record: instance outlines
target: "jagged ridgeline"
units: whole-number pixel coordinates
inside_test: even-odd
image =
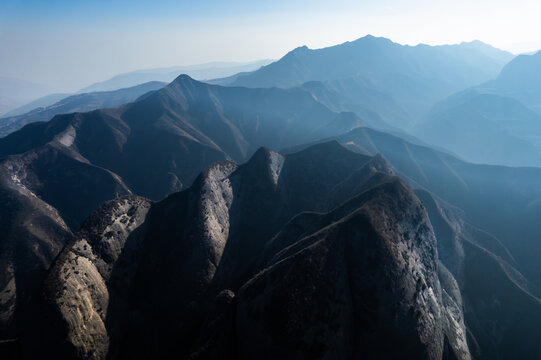
[[[68,357],[104,357],[108,354],[129,358],[166,357],[171,354],[196,358],[270,358],[373,357],[392,358],[397,356],[441,358],[446,351],[469,357],[460,296],[454,278],[437,259],[437,242],[425,208],[408,186],[396,176],[381,156],[371,157],[352,152],[331,141],[285,156],[263,148],[257,151],[246,164],[239,166],[231,162],[217,163],[203,172],[190,188],[156,203],[132,196],[108,202],[88,219],[55,261],[47,277],[40,307],[41,319],[34,348]],[[444,274],[447,291],[441,285],[439,272]]]
[[[32,122],[0,140],[0,357],[71,359],[137,359],[160,358],[205,359],[541,359],[541,271],[539,235],[541,231],[541,169],[479,165],[466,162],[446,150],[437,150],[399,129],[414,128],[417,115],[428,112],[434,103],[458,91],[495,77],[511,55],[478,42],[438,47],[409,47],[371,36],[323,50],[296,49],[280,60],[253,72],[203,84],[183,74],[166,86],[157,82],[107,93],[79,94],[42,110],[11,118],[14,127]],[[463,114],[478,114],[490,124],[500,121],[500,104],[508,104],[508,115],[524,123],[507,122],[504,134],[528,143],[536,133],[525,131],[538,121],[534,101],[526,103],[525,93],[506,93],[512,78],[526,80],[515,64],[534,59],[520,57],[505,68],[489,94],[470,89],[437,104],[426,124],[435,124],[437,133],[463,138],[460,132],[441,132],[439,126]],[[58,115],[43,123],[60,109],[79,112]],[[476,116],[460,118],[475,128]],[[534,154],[524,164],[535,164],[538,156]],[[504,157],[491,152],[484,159]],[[108,105],[116,107],[80,112]]]
[[[535,323],[541,320],[539,300],[528,290],[528,283],[513,266],[515,260],[498,240],[462,221],[460,212],[421,189],[415,194],[381,155],[369,156],[353,152],[331,140],[284,156],[262,147],[242,166],[229,161],[219,162],[202,172],[191,187],[156,203],[133,195],[108,202],[90,216],[54,261],[34,311],[39,313],[23,347],[34,355],[62,358],[140,358],[176,356],[182,358],[398,358],[461,359],[490,357],[501,352],[487,328],[487,323],[498,324],[505,343],[519,345],[532,341],[528,354],[534,351]],[[501,326],[524,320],[532,334],[507,332]],[[510,313],[498,314],[496,308],[483,306],[497,298]],[[490,269],[490,280],[486,278],[486,269]]]

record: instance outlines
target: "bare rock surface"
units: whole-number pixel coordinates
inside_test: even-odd
[[[127,196],[106,203],[86,220],[80,230],[63,250],[57,258],[46,279],[43,300],[41,307],[46,313],[45,320],[52,319],[57,326],[46,334],[35,334],[43,338],[36,340],[43,344],[44,354],[52,356],[56,353],[87,359],[104,359],[108,353],[110,337],[109,332],[108,312],[111,307],[113,297],[123,295],[122,290],[130,281],[131,273],[129,269],[132,264],[122,264],[122,257],[131,257],[136,248],[133,243],[138,241],[136,231],[146,218],[151,202],[143,197]],[[113,266],[124,268],[123,278],[112,277]],[[47,328],[47,321],[43,321],[41,329]]]

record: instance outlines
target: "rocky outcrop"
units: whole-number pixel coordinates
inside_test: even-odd
[[[126,357],[164,356],[171,353],[194,358],[216,357],[231,358],[323,358],[392,357],[403,353],[416,357],[439,359],[449,352],[469,358],[460,298],[456,296],[452,275],[445,282],[449,293],[443,293],[438,276],[437,244],[424,207],[403,182],[392,176],[394,170],[380,157],[370,158],[349,151],[335,143],[326,143],[285,157],[265,149],[259,150],[248,163],[239,166],[229,163],[218,163],[204,172],[189,190],[171,196],[153,207],[145,236],[143,255],[134,283],[138,324],[129,325],[140,329],[124,335],[147,345],[143,347],[120,347]],[[166,296],[157,298],[153,295],[158,291]],[[301,212],[305,210],[318,210],[323,212]]]
[[[144,221],[151,204],[149,200],[133,196],[128,196],[106,203],[86,220],[81,229],[59,255],[45,280],[44,292],[39,309],[42,313],[42,320],[35,334],[38,345],[33,345],[31,349],[41,355],[71,357],[86,359],[104,359],[109,352],[110,330],[115,324],[109,315],[109,311],[122,311],[120,304],[126,300],[126,290],[130,285],[134,270],[133,260],[139,245],[139,227]]]

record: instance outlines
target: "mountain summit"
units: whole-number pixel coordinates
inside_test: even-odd
[[[287,88],[300,85],[310,81],[329,81],[351,79],[370,83],[373,88],[391,98],[401,107],[414,118],[424,114],[433,103],[459,90],[488,81],[496,77],[504,65],[512,58],[511,54],[480,43],[464,43],[459,45],[431,46],[426,45],[406,46],[395,43],[388,39],[369,35],[353,41],[325,48],[313,50],[302,47],[293,50],[279,60],[253,72],[238,75],[217,81],[219,83],[234,86],[263,87],[278,87]],[[380,108],[370,108],[377,113]],[[403,128],[409,125],[402,123]]]

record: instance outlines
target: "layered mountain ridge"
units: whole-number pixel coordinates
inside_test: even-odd
[[[41,106],[30,109],[30,111],[15,115],[5,117],[0,119],[0,137],[3,137],[23,127],[24,125],[35,122],[51,120],[55,115],[76,112],[84,112],[102,108],[115,107],[135,100],[139,97],[148,92],[158,90],[167,84],[155,81],[142,84],[129,88],[112,91],[87,93],[68,96],[64,96],[59,100],[48,106]]]
[[[517,331],[516,324],[534,324],[541,319],[541,304],[532,285],[517,271],[514,256],[496,239],[463,221],[461,212],[422,189],[413,193],[381,155],[371,157],[352,152],[333,142],[325,142],[285,156],[263,148],[257,151],[247,163],[240,166],[228,161],[217,163],[201,173],[192,187],[153,204],[144,199],[131,196],[112,201],[90,217],[55,262],[44,289],[56,289],[39,308],[57,314],[43,317],[43,327],[50,325],[52,316],[64,332],[51,331],[36,348],[79,358],[99,357],[142,358],[174,354],[191,358],[286,358],[363,357],[394,358],[401,356],[441,359],[493,358],[498,355],[535,354],[541,351],[535,344],[536,330],[527,326]],[[89,307],[70,307],[70,296],[92,293]],[[491,280],[487,281],[485,269],[491,269]],[[30,337],[28,348],[36,345]],[[89,327],[96,331],[90,338]]]
[[[541,136],[540,121],[541,89],[538,82],[539,76],[538,69],[541,64],[541,54],[537,53],[532,55],[520,55],[510,61],[494,79],[473,87],[462,90],[435,104],[429,113],[413,129],[413,133],[429,143],[442,146],[459,155],[466,160],[478,163],[482,163],[515,166],[541,166],[541,151],[540,142]]]
[[[413,189],[426,189],[437,198],[449,204],[466,221],[502,242],[511,252],[521,267],[521,272],[526,273],[528,279],[541,288],[541,284],[538,280],[541,269],[537,264],[535,250],[538,246],[537,235],[540,230],[538,223],[532,220],[541,215],[538,202],[541,198],[541,193],[537,184],[541,176],[541,170],[537,168],[515,168],[499,166],[477,165],[465,162],[449,154],[437,151],[425,146],[413,144],[398,137],[366,128],[360,127],[340,136],[321,140],[324,141],[335,140],[354,151],[370,155],[381,153],[397,171],[397,175],[404,179]],[[303,145],[283,152],[297,151],[309,145]]]
[[[115,108],[56,116],[47,123],[32,123],[0,140],[0,170],[2,174],[1,190],[6,201],[2,205],[1,211],[6,237],[1,244],[7,248],[1,254],[7,258],[2,264],[5,278],[2,284],[10,294],[6,299],[5,328],[15,327],[12,316],[15,312],[15,289],[21,290],[17,296],[24,302],[36,288],[37,280],[21,277],[21,284],[14,285],[17,271],[12,269],[13,258],[23,258],[28,255],[19,255],[8,249],[19,244],[15,234],[30,232],[39,238],[34,242],[47,244],[48,248],[39,250],[48,254],[40,269],[41,277],[65,242],[64,235],[77,230],[87,216],[105,201],[132,193],[146,196],[158,200],[171,193],[188,187],[201,170],[215,162],[228,159],[244,161],[262,144],[281,147],[320,138],[329,133],[340,133],[363,123],[355,114],[332,112],[306,92],[301,90],[227,88],[200,83],[186,76],[182,76],[167,87],[142,97],[138,101]],[[39,212],[52,219],[54,224],[37,222]],[[31,221],[16,221],[18,211]]]
[[[402,129],[408,129],[436,102],[452,94],[465,88],[483,83],[496,77],[504,65],[513,58],[511,54],[491,47],[480,42],[464,43],[458,45],[436,46],[421,45],[415,46],[404,46],[387,39],[368,35],[357,40],[321,49],[312,50],[305,46],[294,49],[279,60],[251,73],[239,74],[230,78],[217,80],[216,83],[233,86],[266,87],[276,86],[286,88],[298,86],[310,81],[336,81],[357,82],[356,87],[378,100],[371,104],[357,92],[342,89],[342,95],[351,98],[357,95],[361,102],[351,102],[346,110],[353,111],[360,106],[368,106],[368,110],[385,115],[389,110],[380,102],[385,99],[377,94],[384,94],[387,99],[386,103],[399,110],[392,110],[395,116],[398,112],[399,116],[385,117],[392,125]]]
[[[467,87],[501,68],[510,55],[477,42],[441,47],[402,47],[384,39],[368,38],[322,50],[296,49],[281,60],[255,72],[220,81],[238,82],[256,78],[272,68],[280,87],[229,87],[202,83],[183,75],[164,87],[118,107],[55,116],[50,122],[32,123],[0,140],[0,271],[0,353],[31,358],[129,359],[148,358],[363,358],[500,359],[540,357],[541,267],[538,261],[541,169],[476,165],[429,146],[399,129],[410,127],[429,104],[455,88]],[[516,99],[476,92],[473,97],[459,95],[439,104],[432,114],[452,113],[448,121],[464,116],[457,109],[467,102],[490,122],[506,123],[502,129],[518,139],[533,137],[538,115]],[[318,71],[335,56],[351,53],[351,63],[319,75]],[[390,73],[381,59],[391,59],[397,71]],[[421,107],[414,103],[430,95]],[[483,68],[473,77],[470,70]]]
[[[95,232],[99,238],[118,243],[116,231],[110,235],[110,225],[96,228],[92,224],[111,221],[109,207],[115,214],[137,199],[122,198],[108,205],[90,219],[57,261],[47,281],[64,290],[63,294],[52,299],[70,332],[89,327],[93,318],[91,310],[82,312],[81,325],[73,326],[72,311],[66,310],[66,296],[81,285],[69,279],[85,271],[89,280],[82,287],[95,289],[96,303],[117,321],[110,328],[98,326],[98,333],[90,338],[67,336],[72,353],[84,357],[112,352],[121,356],[141,358],[177,353],[198,358],[220,354],[225,358],[277,357],[326,356],[358,357],[363,355],[391,358],[400,353],[438,359],[444,356],[444,343],[460,354],[468,354],[463,324],[451,332],[446,318],[438,276],[436,240],[424,208],[410,189],[397,178],[379,171],[388,167],[382,158],[370,158],[350,152],[335,143],[325,143],[286,157],[265,149],[259,150],[248,163],[240,166],[227,162],[219,163],[204,171],[191,188],[153,205],[139,236],[128,235],[126,243],[141,240],[139,256],[128,255],[136,266],[131,282],[132,292],[132,313],[138,314],[133,324],[125,310],[99,302],[109,300],[101,281],[95,279],[84,258],[100,265],[99,257],[84,255],[84,251],[99,252],[100,244],[82,238]],[[320,198],[307,198],[300,190],[306,187],[318,189],[340,188],[351,191],[350,198],[339,207],[328,191],[316,192]],[[124,224],[137,224],[137,213],[143,213],[147,205],[134,205]],[[364,187],[353,189],[337,175],[356,178]],[[214,296],[226,303],[209,312],[203,309],[217,306],[206,300]],[[58,338],[46,339],[60,345],[66,336],[58,333]],[[253,227],[257,219],[267,219],[267,226]],[[122,289],[111,275],[108,287]],[[166,295],[158,299],[150,294],[165,291]],[[227,335],[226,328],[235,328],[234,335]],[[307,210],[322,210],[327,213],[301,212]],[[298,168],[298,159],[303,159],[304,168]],[[374,324],[370,330],[358,324]],[[112,328],[118,337],[108,337]],[[141,346],[133,346],[134,337]]]

